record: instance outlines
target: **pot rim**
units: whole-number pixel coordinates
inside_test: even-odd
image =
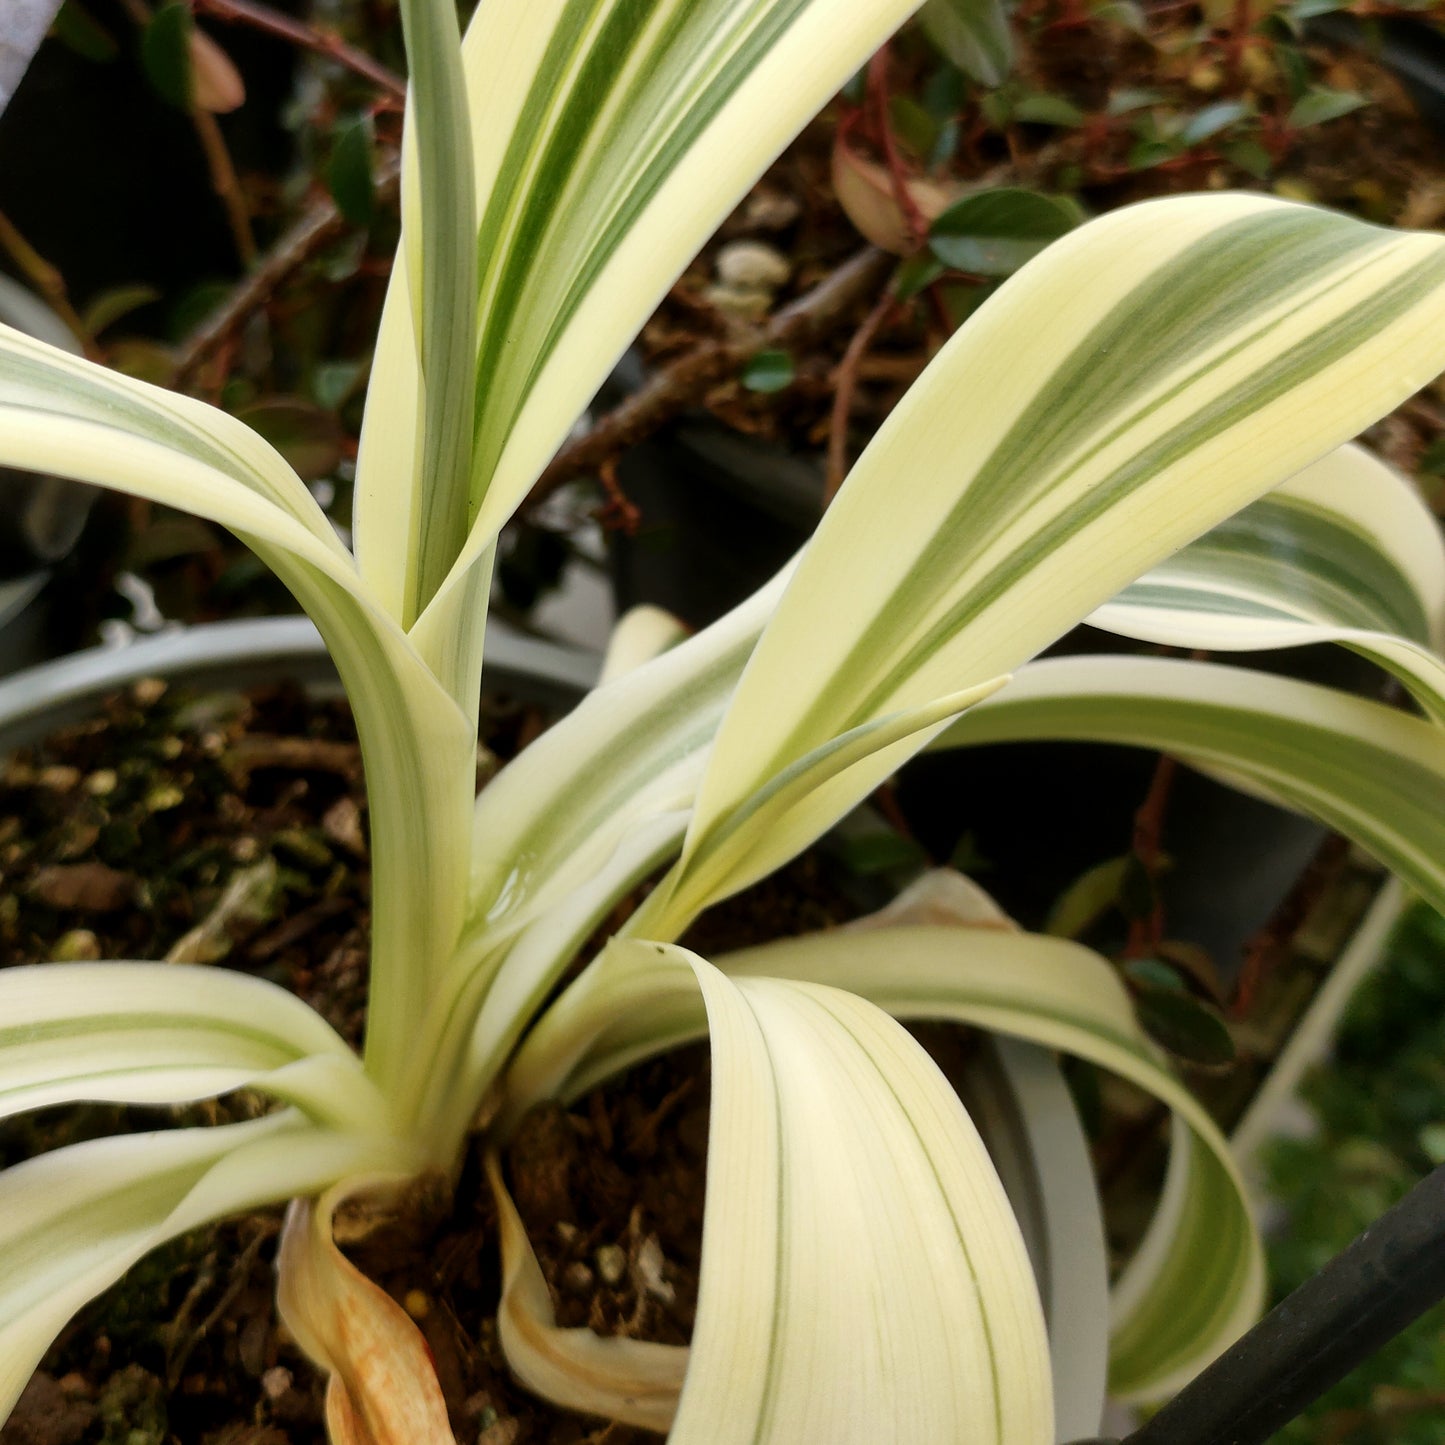
[[[0,680],[0,753],[30,743],[83,716],[103,696],[144,678],[159,677],[208,684],[243,686],[275,677],[280,670],[310,686],[337,685],[335,667],[314,624],[304,616],[221,621],[164,631],[115,648],[96,647],[26,669]],[[536,700],[571,705],[596,682],[601,660],[593,654],[528,637],[492,623],[489,627],[485,677],[496,687],[522,686]]]

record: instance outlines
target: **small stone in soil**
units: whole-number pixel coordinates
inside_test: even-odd
[[[51,951],[51,961],[60,962],[75,962],[99,960],[102,955],[100,943],[95,933],[86,929],[69,930],[57,940]]]
[[[478,1438],[477,1445],[512,1445],[516,1441],[520,1431],[520,1425],[517,1419],[497,1420],[482,1431]]]
[[[580,1261],[574,1261],[566,1266],[562,1273],[562,1283],[564,1288],[575,1295],[582,1296],[588,1295],[593,1288],[594,1278],[592,1271],[586,1264]],[[609,1283],[617,1283],[615,1279]]]
[[[657,1235],[648,1235],[636,1251],[635,1268],[639,1283],[645,1292],[664,1303],[671,1303],[675,1296],[675,1289],[664,1277],[665,1258]]]
[[[65,865],[51,865],[41,869],[29,885],[28,893],[38,901],[54,909],[101,913],[115,912],[131,903],[135,896],[136,881],[132,875],[118,871],[99,861]]]
[[[621,1282],[626,1271],[627,1260],[625,1251],[618,1245],[610,1244],[599,1247],[595,1256],[599,1273],[607,1284],[615,1286]]]
[[[94,1420],[97,1407],[80,1391],[66,1387],[74,1383],[71,1377],[58,1381],[48,1373],[38,1372],[26,1387],[5,1427],[6,1445],[78,1445]]]
[[[277,1400],[289,1392],[293,1385],[293,1377],[291,1371],[283,1366],[277,1366],[267,1370],[263,1375],[261,1382],[263,1391],[268,1400]]]

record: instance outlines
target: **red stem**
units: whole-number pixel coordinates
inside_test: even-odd
[[[332,59],[383,90],[396,101],[404,104],[406,97],[406,81],[368,55],[345,42],[340,37],[294,19],[256,0],[191,0],[194,12],[225,22],[245,24]]]

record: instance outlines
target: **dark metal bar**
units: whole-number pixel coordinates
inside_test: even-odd
[[[1126,1441],[1123,1445],[1262,1445],[1271,1435],[1434,1304],[1445,1298],[1445,1167],[1441,1165],[1319,1272],[1298,1288]]]

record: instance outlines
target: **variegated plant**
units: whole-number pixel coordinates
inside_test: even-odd
[[[460,47],[450,0],[402,0],[413,69],[401,246],[381,329],[359,463],[354,558],[281,458],[233,418],[6,332],[0,335],[0,463],[77,477],[192,510],[234,529],[286,582],[325,634],[353,703],[367,768],[374,876],[370,1014],[360,1059],[297,999],[265,982],[212,968],[133,962],[22,967],[0,973],[0,1105],[9,1112],[80,1099],[178,1103],[247,1086],[277,1101],[254,1122],[99,1140],[48,1153],[0,1174],[0,1409],[8,1409],[65,1319],[161,1240],[220,1215],[291,1197],[279,1297],[294,1336],[332,1376],[328,1419],[337,1441],[450,1440],[425,1348],[403,1313],[336,1253],[330,1218],[341,1200],[454,1170],[483,1100],[493,1145],[535,1098],[576,1092],[681,1039],[711,1036],[713,1099],[700,1301],[691,1352],[559,1328],[493,1154],[506,1276],[501,1335],[516,1373],[547,1396],[696,1442],[943,1441],[1047,1445],[1053,1435],[1045,1326],[1017,1227],[964,1109],[896,1018],[955,1018],[1077,1053],[1157,1093],[1179,1119],[1172,1169],[1154,1227],[1115,1292],[1112,1383],[1124,1395],[1169,1391],[1239,1332],[1260,1303],[1261,1255],[1227,1145],[1144,1039],[1112,967],[1079,945],[992,927],[891,920],[706,961],[675,944],[698,913],[798,854],[919,748],[1037,737],[1095,738],[1167,749],[1352,834],[1434,902],[1445,905],[1445,675],[1438,653],[1445,564],[1431,519],[1404,482],[1346,442],[1445,367],[1445,243],[1255,196],[1212,195],[1140,205],[1082,226],[1001,287],[941,352],[859,461],[815,537],[786,573],[710,629],[615,674],[474,797],[479,682],[493,548],[499,531],[665,287],[772,156],[910,11],[910,0],[485,0]],[[1213,650],[1337,640],[1395,672],[1425,716],[1246,670],[1148,658],[1030,659],[1083,617],[1127,635]],[[618,936],[554,999],[558,980],[617,902],[661,875]]]

